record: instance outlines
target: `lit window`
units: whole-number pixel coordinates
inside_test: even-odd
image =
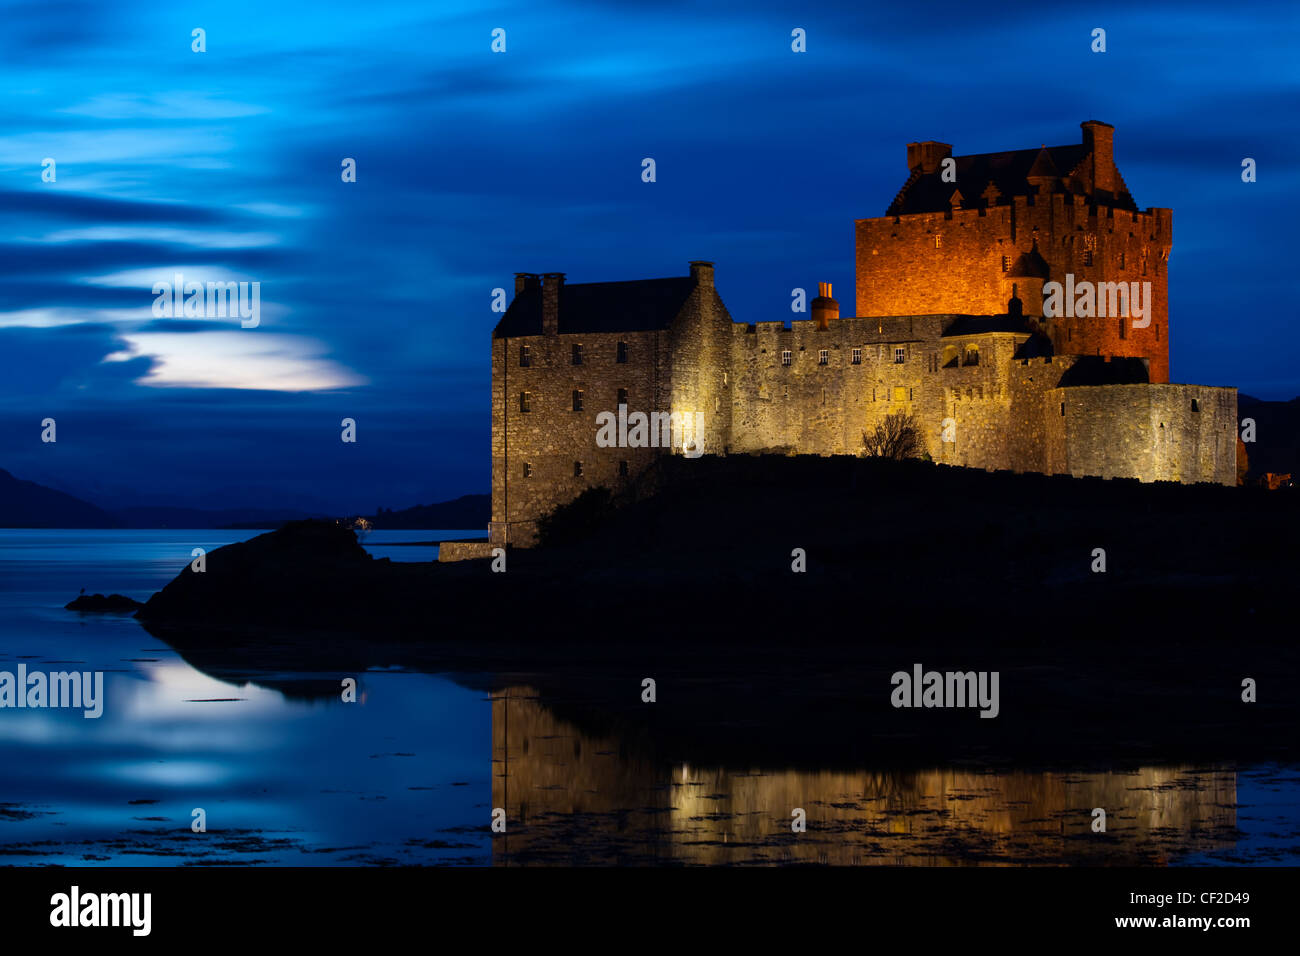
[[[894,351],[894,364],[905,364],[905,348],[901,347],[896,347]]]
[[[1010,256],[1002,256],[1001,259],[1001,271],[1005,273],[1009,271],[1010,265]]]
[[[523,466],[523,478],[531,478],[533,473],[532,464],[525,462]]]
[[[829,364],[829,350],[823,349],[818,352],[818,365],[825,366]]]
[[[525,391],[520,393],[520,413],[527,413],[531,411],[531,393]]]
[[[792,365],[792,350],[783,350],[781,354],[781,361],[783,366],[788,366]]]
[[[574,389],[572,394],[573,402],[573,409],[575,412],[579,412],[583,410],[583,391]]]
[[[851,363],[854,365],[860,365],[862,357],[862,348],[854,348],[852,351]]]
[[[520,367],[531,367],[531,350],[529,345],[520,345],[519,363]]]

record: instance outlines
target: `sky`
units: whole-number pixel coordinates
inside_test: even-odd
[[[570,283],[686,275],[690,259],[714,260],[717,288],[737,322],[788,319],[791,289],[830,280],[846,314],[853,310],[853,220],[881,215],[906,178],[905,143],[939,139],[961,154],[1077,143],[1086,118],[1114,124],[1116,161],[1138,206],[1174,209],[1174,243],[1169,265],[1172,378],[1282,400],[1300,394],[1292,224],[1300,220],[1300,6],[1292,2],[1059,4],[688,2],[567,2],[169,3],[0,0],[0,469],[102,504],[281,508],[362,514],[488,491],[491,304],[495,287],[513,291],[513,272],[561,271]],[[154,283],[183,280],[259,282],[259,325],[245,329],[238,317],[156,316]],[[1243,158],[1256,159],[1257,182],[1241,182]],[[356,421],[356,443],[340,441],[344,417]],[[1095,27],[1106,29],[1106,53],[1091,52]],[[44,419],[55,419],[57,442],[41,441]],[[793,29],[806,31],[806,53],[791,50]],[[656,160],[656,182],[640,178],[645,157]],[[505,53],[492,52],[493,30],[505,30]],[[356,182],[343,179],[344,159],[356,160]],[[195,28],[204,30],[205,51],[193,51]]]

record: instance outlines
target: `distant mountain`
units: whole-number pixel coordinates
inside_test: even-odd
[[[378,530],[485,530],[491,517],[491,499],[489,494],[464,495],[448,502],[413,507],[398,511],[380,509],[378,514],[365,517]]]
[[[1287,473],[1300,476],[1300,397],[1287,401],[1265,401],[1240,393],[1238,400],[1238,419],[1253,419],[1255,423],[1255,442],[1246,444],[1251,476],[1256,477],[1266,472]]]
[[[0,468],[0,527],[13,528],[105,528],[122,527],[122,522],[112,514],[68,494],[28,481],[18,479]]]
[[[279,511],[267,509],[206,509],[160,506],[123,508],[113,512],[124,527],[139,529],[208,529],[238,527],[247,528],[277,528],[290,521],[314,517],[329,517],[321,514],[313,515],[289,510]]]

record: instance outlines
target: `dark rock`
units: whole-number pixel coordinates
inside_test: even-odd
[[[140,602],[117,593],[106,596],[98,593],[93,595],[82,595],[65,605],[65,609],[83,612],[116,612],[135,611],[145,606]]]

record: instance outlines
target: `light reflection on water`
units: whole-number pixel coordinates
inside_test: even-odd
[[[0,863],[129,864],[236,863],[271,864],[448,863],[491,864],[1069,864],[1300,863],[1300,780],[1294,767],[1152,767],[1096,774],[941,767],[907,771],[664,765],[625,740],[584,730],[555,715],[528,686],[487,695],[439,676],[388,670],[361,673],[359,704],[289,695],[257,683],[229,684],[198,671],[126,615],[77,615],[61,609],[82,587],[144,599],[188,563],[192,546],[211,549],[258,532],[0,531],[0,671],[25,658],[29,668],[105,670],[105,715],[89,721],[78,711],[0,710]],[[491,838],[486,823],[495,806],[507,808],[508,833]],[[807,811],[807,831],[794,838],[789,824],[794,807]],[[1107,808],[1107,834],[1091,833],[1091,809]],[[191,810],[206,810],[208,833],[190,832]],[[440,532],[393,532],[404,540],[436,540]],[[372,532],[366,547],[382,547],[384,532]],[[391,548],[414,557],[419,548]]]

